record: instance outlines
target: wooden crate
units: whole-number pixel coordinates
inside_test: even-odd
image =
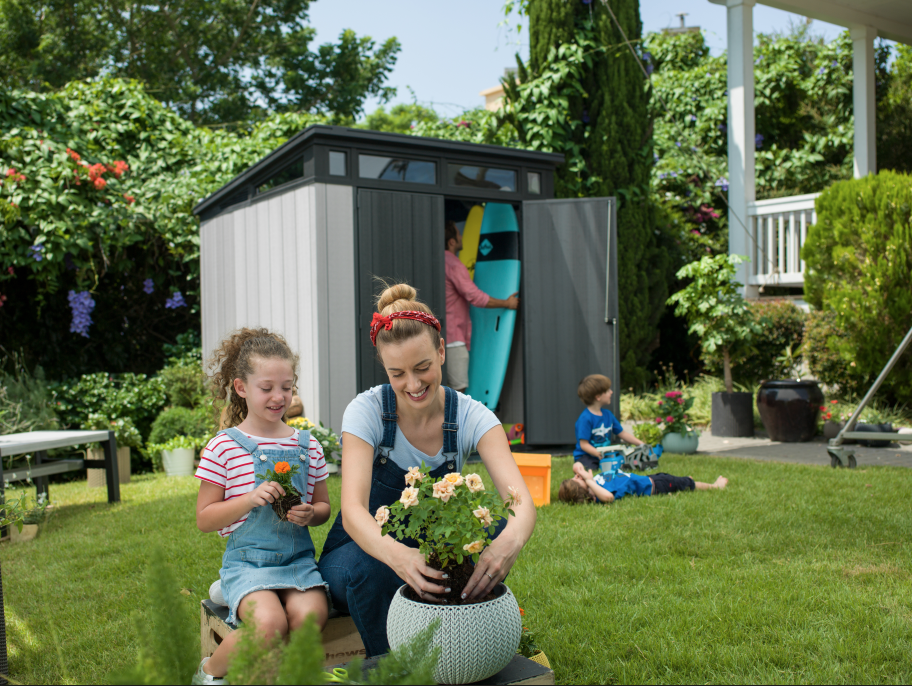
[[[349,661],[357,657],[364,658],[366,653],[359,634],[351,617],[332,611],[323,632],[324,665],[331,665]],[[226,623],[229,612],[228,608],[206,599],[201,602],[201,658],[210,657],[224,638],[235,629]]]

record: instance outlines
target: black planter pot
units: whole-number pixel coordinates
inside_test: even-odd
[[[815,381],[788,380],[776,380],[762,383],[757,396],[757,407],[765,428],[772,440],[782,442],[802,442],[810,440],[816,434],[816,424],[821,405],[824,401],[824,395]]]
[[[711,429],[713,436],[730,437],[750,437],[754,436],[753,415],[753,399],[751,393],[743,392],[719,392],[712,394],[712,406]]]

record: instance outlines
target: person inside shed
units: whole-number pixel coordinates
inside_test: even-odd
[[[421,468],[436,479],[461,470],[471,453],[476,449],[503,499],[517,493],[520,501],[489,547],[484,550],[457,603],[484,598],[507,575],[533,531],[536,519],[535,506],[512,455],[500,422],[486,406],[442,384],[442,366],[448,353],[437,319],[408,283],[387,287],[380,295],[369,331],[390,382],[359,394],[347,407],[342,420],[342,481],[341,510],[327,537],[319,563],[320,573],[329,585],[333,606],[350,614],[360,634],[369,658],[389,651],[386,628],[389,608],[396,591],[405,583],[429,603],[453,592],[444,574],[426,564],[424,556],[416,549],[383,534],[374,515],[381,506],[389,506],[401,497],[409,468]]]
[[[447,377],[450,386],[461,393],[468,387],[469,353],[471,346],[471,323],[469,305],[481,308],[504,308],[516,310],[519,305],[518,293],[513,294],[505,300],[491,297],[475,285],[465,265],[457,256],[462,247],[462,238],[454,221],[446,221],[445,228],[446,251],[445,258],[446,292],[446,330],[445,335],[447,352]]]

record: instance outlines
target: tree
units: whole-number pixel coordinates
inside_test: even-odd
[[[714,257],[707,255],[700,260],[687,265],[677,272],[678,279],[692,279],[689,285],[671,296],[667,304],[676,306],[676,314],[687,319],[690,326],[689,331],[699,336],[704,354],[713,355],[717,350],[722,352],[724,381],[727,393],[733,393],[732,365],[737,352],[743,352],[743,347],[750,344],[753,337],[761,332],[761,327],[754,319],[739,291],[740,284],[734,281],[736,266],[747,259],[738,255],[719,255]]]
[[[616,196],[620,201],[618,214],[621,375],[624,386],[641,386],[648,378],[647,365],[658,338],[658,322],[663,312],[672,270],[671,259],[658,233],[659,223],[651,196],[652,126],[647,81],[641,66],[641,56],[627,46],[636,46],[642,37],[638,0],[620,0],[610,6],[600,3],[569,3],[562,0],[531,0],[525,5],[530,27],[530,60],[527,66],[518,61],[518,83],[504,79],[506,99],[505,120],[513,125],[523,146],[564,153],[568,160],[556,173],[555,188],[557,197]]]
[[[233,124],[271,112],[304,111],[353,118],[361,113],[365,99],[374,96],[384,101],[395,93],[384,85],[401,47],[394,37],[379,45],[346,29],[336,42],[311,50],[315,29],[306,23],[310,0],[224,0],[220,2],[185,0],[145,3],[132,0],[37,0],[0,0],[0,71],[7,86],[42,91],[80,79],[110,76],[138,79],[146,85],[148,92],[197,124]]]
[[[409,134],[420,124],[437,124],[440,118],[434,110],[415,103],[409,104],[401,103],[393,106],[388,113],[382,106],[373,112],[367,115],[364,122],[356,126],[370,130]]]

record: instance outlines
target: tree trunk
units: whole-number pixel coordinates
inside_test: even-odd
[[[724,382],[727,393],[733,393],[733,384],[729,349],[726,345],[723,349]]]

